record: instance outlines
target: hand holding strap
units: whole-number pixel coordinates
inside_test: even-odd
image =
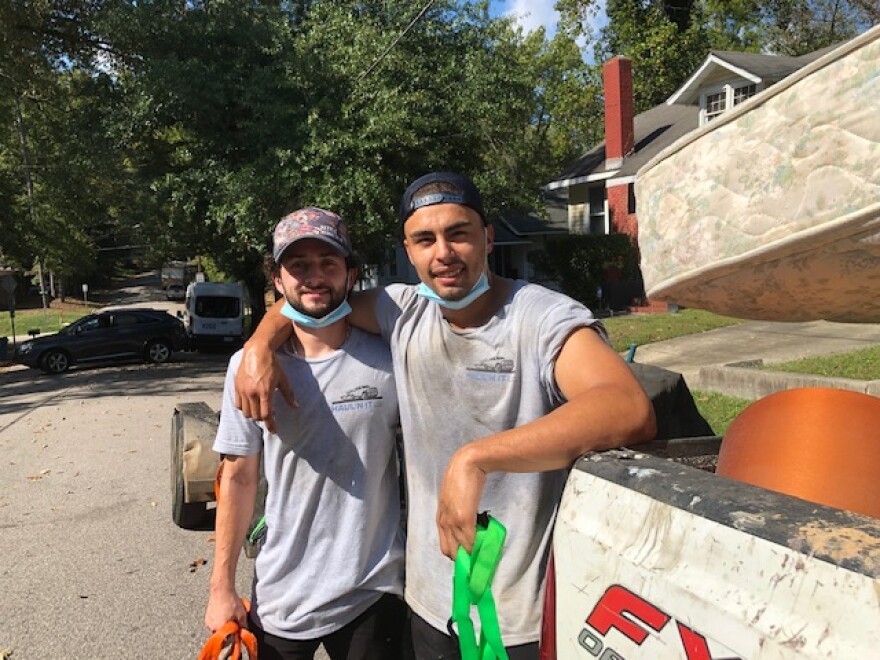
[[[487,514],[479,514],[475,542],[470,555],[460,546],[456,555],[453,585],[453,609],[449,627],[451,633],[453,621],[457,626],[459,646],[462,660],[509,660],[502,642],[496,607],[491,590],[491,584],[501,557],[506,530],[502,524]],[[481,627],[480,641],[478,646],[470,611],[473,604],[477,606]]]
[[[242,660],[242,646],[247,652],[247,660],[257,660],[257,644],[256,639],[252,632],[242,627],[235,621],[229,621],[212,634],[207,641],[198,656],[198,660]],[[246,599],[242,599],[246,611],[250,611],[250,604]]]

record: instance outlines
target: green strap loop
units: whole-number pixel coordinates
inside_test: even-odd
[[[266,531],[266,517],[264,514],[255,525],[246,538],[247,543],[255,544],[262,538]]]
[[[470,555],[460,546],[457,551],[453,581],[453,596],[452,619],[457,626],[457,633],[462,660],[509,660],[502,641],[495,602],[491,590],[491,584],[501,557],[507,529],[492,516],[485,516],[487,523],[478,522],[474,545]],[[471,608],[474,604],[477,608],[481,625],[480,640],[477,644],[474,626],[471,617]]]

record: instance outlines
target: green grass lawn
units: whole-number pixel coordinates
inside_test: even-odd
[[[637,346],[682,336],[694,334],[721,327],[742,323],[744,321],[693,309],[685,309],[671,314],[630,315],[606,318],[602,321],[610,335],[614,349],[619,352],[627,351],[634,342]],[[723,395],[719,393],[691,391],[698,409],[717,435],[723,435],[732,421],[751,401]]]
[[[641,345],[736,324],[743,321],[698,310],[686,309],[674,314],[640,315],[629,315],[603,319],[616,351],[625,352],[632,343]],[[854,352],[803,359],[786,363],[765,365],[764,368],[770,370],[850,378],[862,380],[880,380],[880,345]],[[723,435],[732,421],[751,401],[712,392],[692,391],[697,407],[717,435]]]
[[[775,364],[765,364],[762,368],[767,370],[816,375],[849,378],[860,380],[880,380],[880,345],[853,352],[801,359],[785,363]]]
[[[724,435],[727,429],[736,416],[752,402],[751,400],[737,398],[714,392],[692,391],[692,395],[698,410],[711,427],[716,435]]]
[[[71,307],[63,310],[51,308],[47,310],[39,309],[25,309],[16,311],[14,320],[16,341],[21,341],[28,338],[27,332],[31,329],[39,329],[42,333],[58,331],[64,324],[68,324],[92,311],[89,307]],[[0,337],[12,337],[12,320],[8,311],[0,311]]]
[[[642,345],[686,335],[695,334],[716,328],[739,324],[742,320],[726,317],[695,309],[685,309],[675,313],[642,315],[629,315],[606,318],[602,321],[610,336],[614,349],[619,352],[625,351],[633,344]]]
[[[880,380],[880,345],[854,352],[802,359],[786,363],[765,365],[764,369],[785,372],[848,378],[860,380]],[[717,435],[723,435],[732,421],[751,401],[711,392],[691,391],[698,409]]]

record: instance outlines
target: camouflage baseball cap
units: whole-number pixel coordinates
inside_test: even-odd
[[[349,257],[352,251],[348,230],[345,222],[338,214],[316,207],[307,207],[293,212],[283,217],[275,228],[273,236],[273,259],[277,262],[288,247],[298,240],[309,238],[321,240],[336,248],[345,257]]]

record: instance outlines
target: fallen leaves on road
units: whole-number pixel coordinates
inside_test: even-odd
[[[199,557],[192,562],[189,569],[192,574],[197,570],[199,566],[205,565],[207,564],[207,560],[203,558]]]
[[[8,648],[0,650],[0,660],[11,660],[13,652],[13,648]]]
[[[47,476],[51,473],[51,469],[42,469],[39,474],[35,475],[28,476],[27,479],[29,481],[36,481],[41,480],[43,476]]]

